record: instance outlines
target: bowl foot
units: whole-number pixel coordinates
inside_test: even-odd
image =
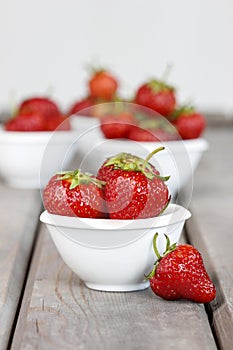
[[[90,283],[85,283],[87,287],[94,290],[112,292],[123,292],[138,291],[143,290],[148,288],[150,284],[149,281],[148,281],[140,283],[125,285],[109,285]]]

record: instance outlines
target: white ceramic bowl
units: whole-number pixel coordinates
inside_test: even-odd
[[[159,235],[158,240],[158,249],[161,254],[165,251],[165,240],[164,233],[169,236],[171,243],[178,242],[180,237],[185,220],[191,216],[190,212],[183,207],[174,204],[170,204],[163,215],[154,218],[134,220],[86,219],[75,217],[68,217],[50,214],[46,211],[41,214],[40,220],[46,224],[53,240],[61,256],[66,264],[85,282],[86,286],[92,289],[106,291],[126,291],[141,290],[149,287],[149,282],[144,280],[144,275],[150,272],[156,259],[152,245],[153,237],[157,231]]]
[[[39,188],[44,186],[55,172],[59,171],[67,165],[71,155],[70,147],[70,146],[76,138],[76,132],[72,131],[42,132],[13,132],[0,129],[0,178],[11,186],[21,188]],[[70,155],[66,156],[68,152]]]
[[[98,118],[94,117],[81,115],[77,114],[78,115],[75,114],[70,116],[70,121],[72,129],[76,130],[79,135],[86,132],[87,130],[95,128],[95,132],[101,137],[102,133],[99,127],[100,123]]]
[[[159,147],[164,146],[165,150],[158,153],[149,161],[154,164],[163,176],[171,175],[167,184],[173,197],[186,185],[189,185],[190,195],[192,191],[193,175],[203,154],[208,148],[208,144],[206,140],[202,138],[186,140],[155,142],[138,142],[129,140],[111,139],[107,139],[101,134],[98,125],[93,126],[85,130],[79,137],[76,142],[76,147],[77,151],[73,163],[77,167],[81,167],[84,171],[88,171],[94,174],[96,174],[99,168],[106,159],[107,158],[121,152],[127,152],[145,158],[150,152]]]

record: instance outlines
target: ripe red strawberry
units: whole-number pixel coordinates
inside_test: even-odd
[[[55,130],[58,125],[59,125],[61,113],[57,105],[51,100],[47,98],[43,97],[34,97],[23,101],[19,107],[18,112],[18,114],[25,114],[35,112],[41,113],[44,117],[46,122],[46,126],[45,130],[51,131]]]
[[[68,117],[63,115],[59,115],[57,118],[50,119],[49,122],[46,122],[46,130],[44,131],[66,131],[71,129],[70,122]]]
[[[106,182],[103,192],[110,218],[113,219],[128,219],[145,218],[157,216],[165,209],[169,202],[169,198],[168,189],[164,182],[170,178],[168,177],[161,177],[155,167],[149,163],[149,159],[156,153],[165,148],[161,147],[151,153],[145,160],[127,153],[122,153],[118,154],[114,157],[109,158],[100,168],[97,177],[101,180]]]
[[[166,141],[175,140],[179,139],[179,136],[177,132],[175,127],[171,125],[168,121],[161,117],[162,118],[148,118],[148,119],[141,122],[137,125],[131,127],[128,133],[128,138],[135,141],[142,141],[146,142],[157,141]]]
[[[138,104],[150,108],[163,116],[167,116],[173,112],[175,108],[176,103],[176,99],[175,95],[174,88],[166,84],[162,81],[158,80],[152,80],[147,83],[142,85],[138,90],[136,94],[135,101]]]
[[[43,195],[44,206],[50,213],[65,216],[73,216],[93,218],[99,218],[103,217],[104,207],[104,202],[102,196],[102,187],[104,183],[88,173],[83,173],[79,170],[74,170],[55,175],[51,178],[44,190]]]
[[[155,294],[167,300],[189,299],[190,300],[199,303],[207,303],[211,301],[215,298],[216,294],[215,286],[210,279],[205,269],[202,257],[199,251],[191,245],[185,244],[180,245],[172,244],[171,246],[168,236],[166,236],[167,242],[166,252],[161,257],[156,246],[156,241],[158,234],[155,234],[153,242],[153,246],[158,259],[153,270],[146,278],[150,280],[150,284],[151,288]]]
[[[133,115],[127,112],[123,112],[118,114],[107,115],[101,119],[101,129],[105,137],[110,139],[119,138],[127,138],[129,132],[132,125],[135,124],[135,119]]]
[[[99,98],[101,99],[108,100],[108,101],[112,99],[116,93],[118,87],[118,83],[115,77],[111,75],[111,74],[104,70],[100,70],[95,72],[93,76],[91,78],[88,84],[89,85],[90,95],[95,98]]]
[[[91,97],[87,97],[74,103],[70,109],[68,113],[69,116],[77,113],[80,112],[84,111],[85,116],[91,116],[89,108],[93,106],[95,103],[95,99]]]
[[[177,111],[176,111],[172,117],[173,121],[174,124],[177,129],[178,132],[183,139],[192,139],[200,137],[204,130],[206,126],[206,124],[205,117],[201,114],[196,112],[194,108],[192,107],[188,107],[184,106],[186,107],[182,107]]]
[[[59,110],[57,105],[51,100],[47,98],[43,97],[33,97],[35,98],[30,98],[23,101],[19,107],[18,113],[27,113],[35,111],[38,112],[42,113],[45,117],[49,118],[52,117],[56,117],[60,115],[61,114]]]
[[[9,131],[29,131],[27,132],[34,131],[41,131],[45,130],[45,122],[44,118],[42,114],[38,112],[30,112],[32,113],[28,113],[20,114],[13,118],[9,120],[5,123],[5,129]]]

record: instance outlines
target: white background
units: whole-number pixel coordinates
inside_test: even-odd
[[[172,64],[173,68],[168,81],[177,87],[180,101],[192,101],[199,109],[216,112],[220,111],[229,115],[233,114],[233,0],[119,0],[115,1],[107,0],[0,0],[0,109],[9,108],[25,97],[35,94],[43,94],[49,92],[65,109],[75,99],[85,95],[87,72],[84,67],[88,64],[108,67],[119,76],[121,83],[121,91],[124,96],[130,96],[139,84],[149,77],[161,77],[167,64]]]

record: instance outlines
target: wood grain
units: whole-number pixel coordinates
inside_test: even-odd
[[[206,349],[211,350],[216,348],[205,310],[203,305],[192,303],[187,301],[173,302],[167,302],[155,296],[149,289],[141,292],[117,293],[98,292],[87,289],[81,280],[65,266],[51,240],[46,228],[42,226],[39,239],[28,280],[27,293],[24,299],[13,342],[12,349],[21,349],[25,350],[34,349],[60,349],[64,350],[75,349],[133,349],[188,349],[193,350]]]
[[[39,192],[35,190],[18,190],[7,187],[0,183],[0,211],[1,215],[0,232],[0,349],[6,349],[9,338],[20,296],[30,255],[35,232],[37,225],[41,204]]]
[[[233,127],[228,128],[214,129],[207,135],[210,143],[210,149],[203,159],[201,165],[196,173],[194,190],[192,200],[191,209],[193,216],[187,223],[187,232],[189,240],[201,251],[205,260],[207,268],[215,283],[217,288],[217,297],[215,301],[210,304],[210,308],[214,330],[218,339],[219,347],[224,350],[233,348],[233,258],[232,250],[233,246],[233,159],[232,153],[233,147]]]

